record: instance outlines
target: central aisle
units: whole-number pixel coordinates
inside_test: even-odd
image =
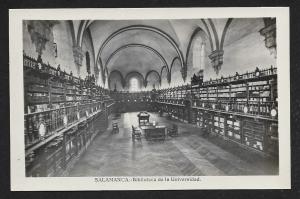
[[[149,142],[142,138],[141,142],[138,141],[132,142],[131,135],[131,125],[138,125],[137,112],[123,114],[118,118],[110,117],[109,128],[105,133],[98,135],[70,172],[70,176],[78,177],[87,176],[184,176],[194,176],[237,175],[272,175],[277,174],[276,167],[270,162],[261,157],[257,157],[254,153],[247,151],[247,159],[241,158],[246,155],[238,148],[227,150],[216,145],[201,136],[201,130],[189,124],[169,120],[164,117],[160,117],[156,114],[150,113],[150,121],[155,121],[170,127],[175,122],[179,128],[179,136],[175,138],[167,137],[165,141]],[[118,122],[120,130],[118,134],[111,134],[111,122]]]

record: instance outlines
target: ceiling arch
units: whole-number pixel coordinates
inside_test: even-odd
[[[169,73],[171,74],[169,74],[170,84],[172,81],[172,73],[173,67],[175,63],[175,62],[177,59],[180,63],[180,61],[179,57],[174,57],[174,59],[172,61]]]
[[[220,49],[223,50],[225,37],[230,24],[231,24],[231,23],[233,19],[231,18],[229,18],[226,23],[223,31],[222,34],[220,46]]]
[[[78,46],[82,46],[83,36],[85,31],[88,27],[90,20],[81,20],[79,24],[77,38],[77,44]]]
[[[145,77],[145,80],[146,84],[149,76],[150,75],[153,73],[157,75],[159,80],[159,84],[161,84],[161,77],[159,73],[155,70],[152,70],[148,71],[148,72]]]
[[[74,29],[74,25],[72,20],[68,20],[67,22],[68,22],[70,28],[72,41],[74,46],[75,44],[76,46],[76,42]]]
[[[193,69],[189,67],[194,64],[191,61],[194,55],[193,48],[195,44],[195,42],[200,36],[201,41],[205,43],[205,51],[208,52],[212,52],[213,50],[213,48],[208,35],[204,32],[202,28],[198,27],[194,30],[194,31],[189,40],[189,41],[186,53],[186,57],[185,58],[187,67],[188,75]]]
[[[196,36],[200,34],[200,36],[204,37],[203,40],[206,36],[206,33],[199,27],[197,27],[193,32],[193,33],[190,38],[187,49],[186,53],[186,57],[185,58],[186,62],[187,62],[190,50],[191,50],[192,43],[196,37]],[[213,50],[213,48],[211,39],[208,40],[211,42],[209,42],[211,50],[212,52]]]
[[[134,77],[138,79],[140,81],[140,85],[141,87],[144,86],[145,88],[145,79],[144,77],[140,72],[136,71],[132,71],[128,73],[127,73],[124,79],[125,79],[126,86],[130,87],[128,86],[130,86],[129,83],[130,79]]]
[[[163,72],[166,71],[167,76],[167,80],[169,84],[170,82],[170,73],[169,69],[165,66],[163,68],[162,66],[160,73],[160,77],[163,78]]]
[[[160,71],[162,67],[164,67],[165,66],[159,56],[158,56],[152,52],[152,51],[145,48],[135,47],[130,47],[128,48],[124,48],[123,50],[119,50],[118,53],[111,57],[110,61],[106,68],[109,71],[118,70],[123,74],[124,78],[126,74],[131,71],[137,71],[141,73],[145,77],[148,71],[153,70]],[[166,69],[168,70],[168,68],[166,65]]]
[[[107,67],[114,56],[119,52],[123,50],[125,50],[129,48],[142,48],[148,50],[152,52],[159,57],[163,64],[162,67],[165,66],[168,68],[169,68],[167,63],[163,56],[156,50],[153,48],[149,46],[142,44],[129,44],[122,46],[113,52],[108,58],[105,64],[104,68],[108,68]]]
[[[176,60],[179,60],[180,63],[180,61],[179,57],[175,57],[172,61],[170,69],[170,74],[172,71],[172,69],[174,64]]]
[[[219,38],[217,33],[216,28],[213,21],[211,20],[213,19],[208,19],[210,25],[215,39],[216,46],[216,50],[219,50],[220,47],[219,42]]]
[[[224,36],[222,46],[223,48],[234,43],[235,42],[241,39],[250,34],[255,33],[259,34],[259,30],[264,27],[264,23],[262,18],[234,18],[229,21],[229,18],[226,25],[226,32],[224,27]]]
[[[107,86],[110,86],[112,76],[115,75],[119,76],[121,84],[122,84],[123,88],[125,87],[125,80],[121,72],[117,70],[114,70],[110,72],[108,77],[108,81],[109,85]]]
[[[169,35],[163,31],[157,28],[151,26],[143,25],[131,25],[133,26],[128,26],[120,29],[114,32],[107,37],[100,47],[98,52],[97,59],[97,60],[101,58],[101,54],[103,50],[112,39],[118,35],[123,33],[127,31],[136,30],[141,30],[150,31],[155,33],[158,34],[164,38],[172,45],[175,50],[181,61],[182,67],[184,67],[184,59],[182,55],[181,51],[178,46],[174,39]]]
[[[172,67],[175,64],[177,72],[183,65],[182,75],[184,79],[190,77],[190,73],[186,73],[189,69],[192,56],[193,42],[200,34],[205,35],[206,39],[205,46],[205,65],[207,68],[214,67],[215,60],[223,60],[223,53],[225,58],[232,55],[227,54],[229,47],[236,42],[250,34],[255,33],[259,34],[259,30],[264,27],[263,18],[200,18],[198,19],[163,19],[145,20],[141,19],[107,20],[75,20],[69,22],[73,44],[80,47],[85,38],[85,34],[88,32],[93,41],[94,46],[95,58],[97,67],[101,69],[99,75],[110,77],[106,74],[113,70],[118,70],[122,73],[123,77],[130,71],[135,70],[142,74],[144,78],[149,71],[154,70],[161,74],[163,70],[164,79],[171,79]],[[215,52],[221,51],[220,55]]]
[[[209,28],[207,24],[204,19],[201,19],[201,21],[203,24],[209,37],[209,39],[212,51],[214,50],[214,44],[211,33],[210,32]],[[213,25],[213,22],[212,23]]]
[[[135,23],[139,22],[143,25],[132,25],[127,23],[126,20],[124,21],[128,26],[124,27],[120,27],[120,35],[123,30],[126,31],[130,29],[135,27],[149,29],[146,27],[150,27],[159,31],[170,38],[169,41],[176,47],[176,52],[186,52],[187,48],[181,45],[183,41],[178,38],[182,37],[182,30],[178,29],[178,27],[182,27],[189,30],[193,29],[198,26],[198,27],[203,28],[204,32],[208,35],[209,40],[212,51],[220,49],[222,50],[225,43],[225,37],[230,25],[233,20],[232,18],[224,19],[209,19],[203,19],[195,20],[197,19],[185,20],[159,20],[162,21],[166,21],[164,26],[156,26],[155,23],[143,23],[143,21],[156,21],[154,20],[135,20]],[[78,21],[73,21],[73,24],[69,25],[73,26],[74,32],[72,38],[73,42],[79,46],[81,46],[84,32],[93,24],[97,23],[99,20],[82,20]],[[106,35],[108,38],[118,31],[113,32],[113,29],[108,30],[112,32],[111,35]],[[170,24],[170,30],[164,29],[167,24]],[[97,50],[99,43],[94,47],[96,52]],[[98,61],[99,57],[97,54],[96,60]],[[104,40],[100,46],[104,45]],[[247,20],[243,19],[246,23],[247,25]],[[222,20],[225,22],[220,23]],[[259,20],[263,20],[260,17]],[[107,23],[111,23],[109,20]],[[153,31],[156,32],[156,30]]]
[[[162,78],[162,73],[165,69],[167,73],[169,73],[169,69],[168,68],[164,66],[164,67],[161,68],[160,75]]]

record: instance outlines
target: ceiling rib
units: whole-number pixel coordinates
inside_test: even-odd
[[[158,51],[151,47],[143,44],[139,44],[133,43],[135,44],[129,44],[122,46],[113,52],[108,58],[105,64],[105,68],[107,68],[107,67],[114,56],[118,53],[123,50],[125,50],[129,48],[142,48],[150,51],[157,55],[163,63],[164,65],[161,67],[165,66],[169,69],[168,65],[165,59]]]
[[[118,35],[123,33],[127,31],[136,30],[141,30],[150,31],[160,35],[170,42],[169,43],[173,46],[176,51],[181,62],[181,66],[184,67],[184,59],[182,54],[177,44],[171,36],[159,29],[151,26],[139,25],[131,25],[133,26],[128,26],[120,29],[116,31],[107,37],[107,38],[103,43],[98,51],[97,60],[101,58],[101,54],[103,50],[106,46],[112,39]]]

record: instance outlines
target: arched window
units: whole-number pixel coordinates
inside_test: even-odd
[[[205,43],[203,42],[201,37],[197,37],[194,44],[193,49],[193,68],[200,69],[198,70],[204,69],[205,50]]]
[[[86,53],[86,61],[87,73],[90,74],[91,73],[90,68],[90,56],[88,50]]]
[[[131,91],[138,91],[139,86],[139,82],[137,78],[131,78],[129,82],[130,84],[129,83],[130,87],[129,86],[130,90]]]
[[[205,67],[205,55],[206,57],[205,50],[205,44],[203,41],[201,44],[200,60],[200,69],[204,69]]]

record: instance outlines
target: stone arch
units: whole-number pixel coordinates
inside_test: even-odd
[[[71,20],[66,21],[68,22],[71,32],[71,36],[73,44],[74,47],[76,44],[75,34],[74,29],[73,21]]]
[[[115,79],[118,79],[120,84],[121,88],[124,88],[125,87],[125,83],[124,78],[122,74],[119,70],[114,70],[110,72],[108,78],[108,85],[109,89],[112,89],[110,90],[114,89],[114,86],[112,84],[113,82],[112,81],[115,75],[117,78]],[[118,88],[117,90],[119,90]]]
[[[130,89],[130,86],[129,82],[131,78],[137,78],[139,82],[140,89],[141,89],[145,86],[144,84],[145,80],[143,75],[140,72],[136,71],[132,71],[128,73],[127,73],[124,79],[125,79],[125,87],[129,89]]]
[[[88,26],[90,20],[81,20],[79,26],[77,36],[77,44],[78,46],[82,46],[83,35]]]
[[[184,58],[181,51],[178,46],[178,45],[172,37],[163,31],[157,28],[151,26],[139,25],[131,25],[133,26],[128,26],[120,29],[114,32],[106,38],[106,39],[100,47],[98,52],[97,59],[101,59],[101,54],[103,50],[109,42],[111,40],[116,36],[123,33],[127,31],[134,30],[144,30],[153,32],[165,38],[174,48],[177,53],[177,54],[181,61],[181,65],[183,69],[184,65]]]
[[[200,27],[197,27],[194,31],[190,38],[187,48],[186,54],[186,58],[185,59],[187,64],[189,59],[191,49],[193,48],[193,43],[199,36],[205,40],[208,45],[209,43],[209,46],[211,50],[212,51],[213,51],[212,42],[207,42],[207,41],[209,37]]]
[[[213,33],[215,39],[216,49],[217,50],[219,50],[220,49],[219,38],[214,24],[212,20],[212,19],[209,18],[208,20]]]
[[[177,58],[179,57],[174,57],[174,59],[172,60],[170,73],[170,84],[173,86],[177,86],[184,83],[184,77],[182,75],[182,70],[184,70],[180,67],[181,66],[176,63],[179,63],[180,65],[180,59]],[[175,84],[177,83],[175,82],[179,82],[179,84]],[[180,66],[179,67],[179,68],[176,67]]]
[[[170,81],[169,75],[170,77],[169,69],[168,71],[167,67],[162,67],[161,72],[160,70],[161,83],[161,87],[165,87],[169,85],[170,83],[169,79]]]
[[[179,57],[176,57],[172,60],[170,68],[170,72],[171,72],[174,64],[177,59],[180,63],[180,61]]]
[[[205,44],[205,49],[204,49],[206,53],[205,57],[203,57],[204,61],[204,65],[206,65],[209,63],[208,56],[211,52],[213,50],[212,43],[211,39],[209,35],[207,35],[205,31],[199,27],[197,28],[196,28],[190,38],[186,53],[186,60],[187,72],[187,76],[190,77],[195,73],[196,73],[200,70],[195,67],[193,62],[194,52],[194,46],[197,40],[201,39]],[[204,69],[204,66],[202,66],[203,68],[201,69]]]
[[[151,47],[147,45],[141,44],[129,44],[122,46],[113,52],[108,58],[104,66],[104,68],[107,68],[108,65],[114,56],[119,52],[123,50],[127,50],[125,49],[135,47],[142,48],[148,50],[152,52],[159,57],[163,64],[163,66],[165,66],[169,69],[168,65],[165,59],[158,51]]]
[[[145,84],[144,82],[145,87],[149,86],[149,81],[150,83],[149,77],[154,74],[158,80],[158,84],[160,87],[161,83],[161,77],[159,73],[155,70],[152,70],[148,71],[145,77]]]

